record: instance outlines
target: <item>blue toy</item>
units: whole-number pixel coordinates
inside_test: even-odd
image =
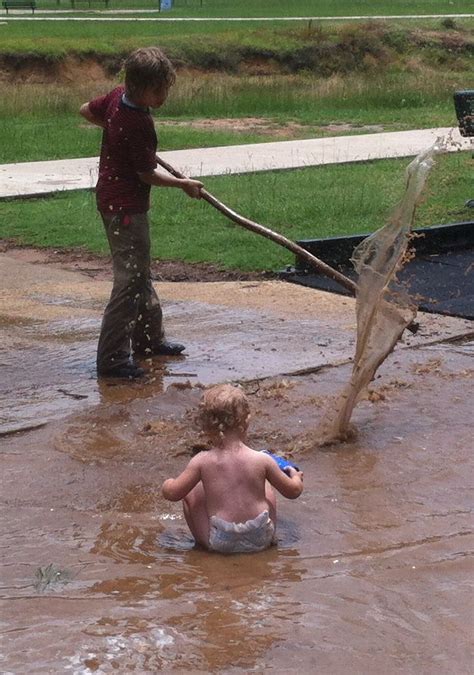
[[[299,472],[299,468],[294,464],[285,458],[279,455],[274,454],[265,449],[261,451],[269,456],[277,463],[279,467],[283,472],[287,473],[287,469],[293,468]]]

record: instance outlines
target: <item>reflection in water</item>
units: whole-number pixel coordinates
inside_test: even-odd
[[[183,556],[183,562],[187,563],[182,573],[178,570],[161,575],[163,596],[176,602],[186,599],[188,607],[185,611],[177,612],[168,620],[168,624],[181,634],[194,637],[193,666],[207,670],[218,669],[230,664],[236,667],[252,667],[257,659],[279,640],[284,638],[301,616],[297,601],[290,599],[287,587],[301,578],[296,551],[280,552],[276,549],[271,549],[262,554],[225,557],[205,552],[191,551]]]
[[[159,625],[158,620],[131,615],[126,618],[105,617],[86,627],[83,631],[86,637],[84,649],[69,658],[63,670],[79,675],[115,672],[125,673],[134,672],[140,673],[149,672],[157,672],[179,660],[179,655],[176,651],[176,637],[172,631]]]
[[[113,411],[98,410],[95,414],[89,414],[77,417],[68,424],[65,429],[60,431],[55,438],[55,448],[68,454],[76,459],[83,461],[102,461],[126,455],[131,434],[129,428],[130,416],[124,407]],[[108,420],[108,425],[103,424],[105,415]]]
[[[358,442],[299,457],[305,473],[305,491],[299,501],[281,503],[278,547],[257,555],[224,557],[194,549],[179,506],[163,502],[158,491],[162,478],[186,463],[191,445],[197,441],[191,420],[201,391],[197,388],[162,387],[158,379],[142,386],[100,384],[100,405],[36,432],[2,439],[4,531],[2,594],[9,604],[5,657],[0,666],[7,672],[45,672],[78,674],[172,672],[428,673],[432,675],[470,672],[470,604],[467,600],[471,575],[469,535],[472,525],[467,470],[472,439],[472,373],[468,354],[437,347],[435,364],[432,349],[402,350],[386,365],[387,381],[380,380],[386,398],[375,404],[363,400],[356,413],[361,431]],[[255,437],[278,444],[282,434],[306,433],[315,427],[315,399],[333,391],[338,374],[333,369],[293,381],[285,396],[255,396]],[[75,572],[70,582],[38,591],[34,588],[36,568],[50,566]]]
[[[134,486],[103,507],[114,507],[100,526],[91,553],[117,563],[123,575],[112,577],[109,572],[106,579],[93,584],[87,593],[114,599],[114,608],[100,619],[89,624],[84,632],[92,641],[84,645],[84,651],[74,657],[74,665],[97,669],[107,667],[151,672],[168,668],[199,669],[209,672],[232,664],[237,667],[252,667],[262,654],[286,635],[303,615],[298,602],[291,598],[291,586],[300,581],[306,570],[301,568],[298,551],[292,547],[297,537],[297,529],[292,522],[282,519],[279,533],[282,545],[259,554],[224,556],[194,548],[192,539],[180,524],[181,517],[174,514],[157,514],[152,509],[155,499],[152,488],[148,486],[148,498],[141,502],[137,497],[147,486]],[[126,618],[121,617],[121,608],[126,612]]]
[[[183,382],[183,378],[172,374],[169,362],[162,358],[146,360],[147,377],[142,381],[132,382],[97,379],[95,361],[97,335],[99,327],[97,318],[86,318],[64,319],[46,322],[2,321],[0,316],[0,323],[6,324],[0,347],[0,360],[2,367],[2,377],[0,381],[0,432],[13,432],[63,417],[69,413],[93,406],[108,406],[120,403],[124,405],[155,397],[162,394],[166,385],[177,379],[178,385]],[[88,419],[86,412],[84,420]]]
[[[104,555],[117,561],[140,563],[144,564],[156,561],[155,546],[155,542],[161,526],[152,527],[140,526],[134,523],[128,522],[106,522],[101,525],[99,535],[91,552]]]
[[[99,379],[96,384],[101,405],[74,417],[57,435],[55,439],[55,448],[83,461],[91,462],[123,457],[129,454],[130,446],[136,439],[138,423],[132,413],[131,403],[151,396],[156,393],[162,392],[162,378],[156,378],[151,387],[144,387],[138,383],[116,382]]]
[[[73,410],[96,401],[96,392],[89,379],[94,369],[94,345],[97,320],[86,317],[48,321],[9,318],[2,321],[2,343],[0,347],[0,360],[2,364],[2,377],[0,381],[0,432],[26,428],[39,421],[46,421],[59,418]]]
[[[197,432],[194,426],[194,410],[200,397],[201,390],[181,383],[170,383],[164,391],[165,371],[163,365],[156,367],[149,379],[144,382],[116,382],[104,379],[99,380],[97,384],[101,404],[85,411],[66,422],[55,437],[54,444],[56,449],[84,462],[97,462],[102,463],[115,459],[122,461],[126,459],[147,461],[150,465],[158,450],[164,449],[175,458],[189,453]],[[184,415],[186,423],[181,422]]]
[[[147,562],[146,570],[150,576],[124,576],[95,584],[90,591],[110,596],[123,607],[128,607],[126,620],[116,618],[117,611],[88,626],[84,632],[89,636],[106,638],[85,648],[97,668],[109,663],[113,667],[149,670],[177,667],[187,670],[200,669],[209,672],[232,664],[237,667],[252,667],[262,654],[289,633],[302,616],[298,601],[291,600],[291,585],[301,579],[296,550],[280,551],[273,549],[262,554],[226,557],[198,550],[176,553],[148,551],[148,558],[143,554],[144,546],[137,552],[137,532],[129,530],[120,544],[122,548],[121,559]],[[160,602],[159,619],[156,612],[156,602]],[[87,666],[88,659],[83,658],[81,662]],[[96,544],[94,551],[103,553]]]
[[[129,381],[125,381],[102,378],[97,379],[97,386],[101,404],[105,406],[116,403],[121,403],[125,404],[137,400],[141,400],[153,397],[162,393],[164,389],[164,379],[166,372],[165,364],[153,362],[151,366],[147,365],[148,373],[145,380]]]

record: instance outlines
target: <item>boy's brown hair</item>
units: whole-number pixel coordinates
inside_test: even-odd
[[[212,387],[204,392],[200,405],[199,416],[199,421],[204,431],[213,435],[218,435],[222,438],[225,433],[229,431],[237,431],[243,437],[247,431],[250,414],[248,401],[242,389],[226,384]]]
[[[126,59],[124,63],[125,77],[125,86],[127,94],[133,97],[140,96],[144,90],[150,87],[158,89],[168,89],[175,83],[176,77],[175,71],[171,62],[159,47],[148,47],[146,48],[140,48],[132,52]]]

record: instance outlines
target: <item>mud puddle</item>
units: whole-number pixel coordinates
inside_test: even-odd
[[[320,422],[349,375],[354,333],[353,307],[347,299],[273,282],[189,284],[157,284],[164,306],[168,330],[188,345],[186,359],[155,359],[145,383],[98,382],[93,367],[102,308],[111,285],[50,267],[0,257],[5,288],[0,293],[0,414],[4,435],[0,440],[2,486],[1,553],[2,649],[0,669],[4,673],[261,672],[381,673],[386,672],[466,673],[470,670],[469,631],[473,605],[469,594],[471,541],[468,464],[472,445],[473,346],[466,321],[422,316],[421,330],[390,357],[353,416],[360,432],[355,442],[322,450],[312,449]],[[187,461],[193,445],[202,442],[194,426],[194,416],[204,383],[242,379],[253,409],[250,444],[293,456],[305,471],[305,492],[298,501],[279,500],[278,546],[257,556],[222,557],[195,550],[178,505],[163,501],[158,490],[163,478],[177,474]]]
[[[309,448],[329,403],[349,376],[349,365],[324,368],[310,375],[268,378],[245,383],[253,411],[250,439],[252,446],[292,454],[305,471],[305,492],[298,501],[279,500],[278,546],[259,555],[223,557],[194,549],[178,504],[166,503],[158,493],[162,479],[181,470],[198,438],[193,419],[201,388],[192,384],[97,386],[92,404],[37,431],[4,437],[1,449],[4,481],[2,530],[3,672],[20,673],[204,672],[469,673],[472,661],[469,646],[473,604],[469,589],[472,545],[468,465],[472,446],[473,344],[460,342],[401,350],[390,357],[354,415],[360,434],[355,442],[317,451]]]

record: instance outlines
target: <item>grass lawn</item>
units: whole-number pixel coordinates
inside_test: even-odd
[[[385,160],[366,163],[257,174],[206,178],[206,188],[241,214],[279,231],[293,240],[369,232],[383,225],[392,209],[403,193],[405,168],[409,160]],[[232,224],[205,202],[197,202],[174,190],[154,189],[151,215],[153,256],[161,259],[214,263],[230,269],[253,270],[276,270],[294,261],[292,255],[278,246]],[[1,236],[41,247],[80,247],[97,253],[107,253],[107,245],[96,210],[93,193],[80,191],[50,198],[0,203]],[[462,205],[472,194],[472,175],[473,163],[471,152],[439,157],[430,178],[424,203],[420,206],[415,225],[420,227],[466,219],[473,216]]]
[[[178,65],[178,81],[164,107],[156,114],[158,120],[182,122],[196,118],[205,119],[263,117],[278,126],[292,122],[304,126],[291,135],[276,127],[274,136],[281,140],[325,135],[325,124],[349,124],[348,134],[360,125],[380,125],[386,130],[456,125],[452,95],[455,90],[467,88],[474,77],[474,32],[461,24],[456,31],[439,25],[432,31],[373,22],[363,25],[262,28],[238,24],[184,23],[177,32],[175,24],[76,24],[61,22],[48,24],[15,22],[0,27],[0,70],[4,76],[0,106],[0,163],[97,155],[99,143],[98,134],[87,128],[77,114],[80,104],[110,89],[120,81],[119,71],[123,54],[140,45],[159,42]],[[166,149],[245,143],[273,140],[272,136],[259,134],[258,128],[239,132],[219,126],[204,129],[168,124],[161,129],[161,148]]]
[[[375,23],[365,24],[278,24],[230,22],[138,23],[35,22],[22,21],[0,22],[0,67],[4,78],[0,100],[0,163],[98,155],[101,131],[86,124],[77,114],[80,104],[116,85],[123,54],[141,45],[160,43],[179,66],[178,82],[164,108],[156,112],[161,150],[210,146],[334,134],[323,129],[328,124],[350,124],[344,133],[354,133],[365,124],[387,130],[457,125],[452,98],[453,90],[467,88],[473,79],[473,21],[456,20],[455,28],[432,22],[433,30],[420,30],[420,24]],[[206,179],[208,189],[242,214],[284,233],[292,240],[372,231],[382,225],[403,191],[405,159]],[[293,261],[291,255],[274,244],[232,225],[205,203],[197,203],[172,190],[155,190],[152,213],[154,257],[216,263],[228,268],[247,270],[277,269]],[[108,251],[91,192],[61,194],[54,198],[0,203],[0,237],[13,237],[29,245],[60,247],[80,246],[99,253]],[[468,12],[468,2],[436,0],[386,2],[341,0],[283,2],[202,0],[177,0],[174,13],[232,16],[246,11],[260,15],[359,14]],[[442,157],[430,180],[428,201],[420,209],[417,225],[428,225],[468,218],[470,214],[461,207],[472,194],[468,179],[473,163],[469,154]],[[240,131],[222,126],[221,119],[263,118],[274,127],[274,135],[249,126]],[[215,120],[214,126],[197,127],[198,120]],[[112,7],[131,5],[111,0]]]
[[[379,125],[379,130],[387,131],[457,125],[452,97],[453,90],[466,88],[467,76],[465,71],[435,71],[426,68],[414,73],[405,73],[392,69],[384,73],[339,75],[328,78],[317,78],[306,75],[259,77],[242,77],[224,74],[203,74],[198,77],[182,73],[165,106],[155,113],[162,150],[226,145],[336,135],[338,129],[324,130],[328,124],[351,125],[340,133],[358,133],[358,127]],[[100,146],[100,130],[89,126],[77,113],[83,102],[112,88],[113,83],[101,83],[88,86],[26,85],[18,87],[4,83],[0,106],[0,163],[92,156],[98,155]],[[230,123],[224,127],[217,122],[200,127],[192,121],[247,118],[264,118],[270,128],[263,134],[258,126],[247,125],[236,131]]]
[[[276,16],[341,16],[389,14],[409,14],[472,13],[472,4],[467,0],[290,0],[260,0],[256,1],[242,0],[174,0],[172,11],[166,12],[166,16]],[[109,0],[109,10],[120,9],[148,9],[157,11],[158,0]],[[53,9],[58,10],[71,8],[70,0],[60,0],[59,7],[57,0],[37,0],[38,9]],[[97,0],[92,0],[92,10],[104,9],[104,3]],[[87,9],[89,3],[83,3]]]
[[[35,161],[95,156],[100,153],[101,131],[97,128],[87,124],[76,114],[72,114],[57,116],[45,115],[27,116],[5,120],[0,128],[0,163],[11,163],[19,161]],[[274,139],[266,134],[215,129],[205,130],[176,126],[169,119],[169,125],[158,128],[161,150],[222,146],[263,142]],[[278,140],[290,140],[294,135],[284,135],[279,135]],[[306,137],[315,135],[307,131]]]
[[[241,50],[260,47],[284,52],[300,46],[303,38],[307,41],[332,39],[337,35],[346,31],[348,24],[359,28],[362,22],[321,22],[304,20],[300,22],[192,22],[151,22],[146,20],[135,22],[125,19],[120,21],[106,22],[57,20],[53,21],[28,20],[0,21],[0,54],[44,54],[57,58],[71,52],[87,54],[93,52],[108,55],[127,53],[137,47],[152,44],[161,44],[171,56],[193,58],[193,52],[212,51],[217,59],[228,52],[230,43]],[[395,32],[400,45],[401,35],[399,31],[425,27],[431,30],[440,30],[443,26],[443,19],[419,19],[411,22],[403,21],[383,22],[385,26]],[[454,25],[462,30],[472,30],[474,23],[472,18],[454,19]]]

